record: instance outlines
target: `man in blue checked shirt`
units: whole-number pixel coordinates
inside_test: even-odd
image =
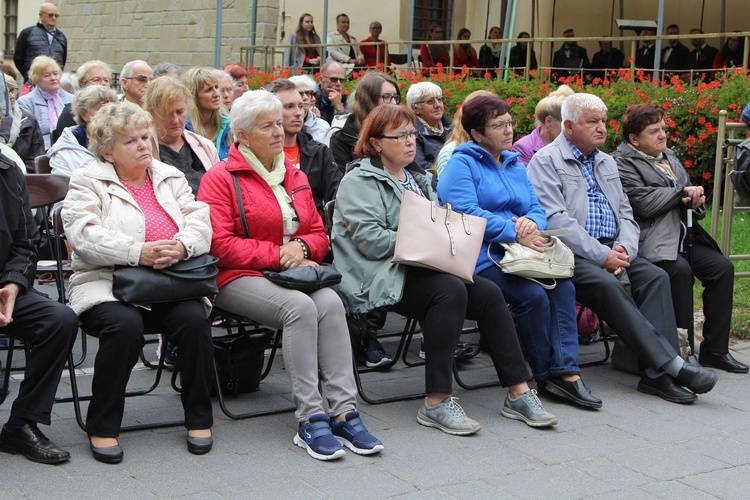
[[[549,230],[563,230],[562,240],[575,253],[575,273],[572,279],[576,287],[576,299],[591,309],[617,333],[626,345],[638,358],[643,373],[637,387],[640,392],[656,395],[675,403],[691,403],[697,399],[696,395],[711,391],[719,377],[714,371],[686,363],[679,355],[676,324],[667,274],[638,255],[639,228],[633,217],[632,209],[622,188],[616,163],[612,157],[598,149],[606,140],[607,107],[600,98],[589,94],[574,94],[566,99],[562,106],[563,131],[554,141],[535,154],[528,166],[528,173],[541,205],[546,210]]]

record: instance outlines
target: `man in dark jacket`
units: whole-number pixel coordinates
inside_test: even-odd
[[[654,61],[656,53],[655,51],[656,47],[656,40],[643,40],[636,53],[636,68],[643,69],[650,69],[654,67]],[[656,34],[655,30],[651,29],[643,29],[640,34],[642,37],[651,36],[655,36]]]
[[[33,289],[37,258],[36,246],[39,236],[31,211],[25,178],[21,168],[4,155],[0,155],[0,334],[23,340],[27,345],[25,376],[11,409],[10,417],[0,432],[0,451],[12,454],[20,453],[30,460],[41,463],[56,464],[69,460],[70,454],[47,439],[37,426],[38,422],[49,426],[52,406],[62,371],[78,329],[78,319],[73,311],[61,303],[53,301]]]
[[[56,26],[59,15],[56,5],[50,3],[43,3],[40,7],[39,15],[40,21],[34,26],[28,27],[21,31],[16,42],[14,57],[14,63],[23,76],[24,82],[28,82],[28,72],[34,58],[40,55],[50,56],[64,69],[67,57],[67,40],[65,36]]]
[[[714,60],[719,51],[714,47],[708,45],[702,36],[703,30],[694,27],[690,32],[696,37],[691,39],[691,43],[694,49],[690,55],[690,60],[692,64],[692,68],[697,72],[693,80],[703,78],[705,82],[710,80],[712,75],[711,71]]]
[[[625,57],[622,51],[612,46],[611,40],[601,40],[599,43],[600,51],[596,52],[593,56],[590,68],[600,70],[598,71],[590,71],[591,79],[598,77],[602,79],[606,78],[605,70],[615,70],[624,67],[624,61]]]
[[[691,69],[690,50],[678,40],[669,40],[666,47],[662,49],[662,67],[665,71],[665,76],[672,74],[679,76],[683,76],[687,70]],[[667,27],[666,31],[666,35],[680,35],[679,25],[673,24]]]
[[[296,84],[286,79],[277,79],[268,86],[267,90],[277,95],[283,104],[282,119],[282,124],[284,131],[284,151],[286,159],[296,167],[301,169],[308,177],[316,207],[321,217],[325,222],[324,208],[326,203],[334,199],[340,181],[343,176],[343,169],[337,165],[329,148],[323,144],[313,140],[309,135],[302,131],[304,120],[304,108],[301,95],[296,89]]]

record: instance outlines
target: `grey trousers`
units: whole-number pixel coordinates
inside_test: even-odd
[[[291,379],[294,401],[297,408],[295,415],[299,422],[307,421],[311,415],[321,413],[336,416],[356,409],[356,387],[353,373],[351,345],[343,305],[338,295],[331,289],[325,288],[309,294],[284,288],[274,284],[263,277],[241,277],[222,287],[215,300],[216,306],[238,315],[245,316],[270,327],[283,329],[282,348],[285,366]],[[327,399],[327,411],[319,387],[321,382]]]

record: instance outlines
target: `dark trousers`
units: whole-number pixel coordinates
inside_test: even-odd
[[[733,304],[734,267],[730,261],[712,246],[698,239],[693,244],[690,263],[682,255],[678,255],[677,260],[656,262],[655,265],[666,271],[670,278],[672,298],[678,327],[687,328],[694,322],[692,297],[694,276],[699,279],[704,287],[703,298],[703,307],[705,318],[703,333],[704,340],[701,344],[701,351],[723,354],[728,353],[728,343]]]
[[[576,289],[577,300],[591,309],[617,333],[626,345],[645,366],[658,370],[678,355],[678,341],[670,289],[669,278],[666,273],[643,258],[635,257],[627,269],[627,275],[630,281],[630,294],[617,277],[590,260],[575,256],[575,273],[572,279]]]
[[[0,333],[22,340],[27,344],[29,353],[27,358],[24,379],[21,383],[18,395],[12,406],[10,415],[42,424],[49,425],[52,406],[62,372],[78,330],[78,318],[70,308],[52,300],[32,289],[28,292],[20,294],[16,299],[12,323],[0,329]]]
[[[397,313],[420,320],[423,326],[424,346],[426,357],[425,384],[427,393],[452,393],[454,350],[460,337],[465,318],[478,321],[482,344],[491,358],[502,386],[511,386],[531,379],[531,373],[524,360],[513,321],[500,289],[493,282],[474,275],[474,284],[465,284],[452,275],[415,267],[409,267],[401,301],[390,308]]]
[[[81,315],[83,330],[94,333],[99,337],[99,348],[95,362],[91,401],[88,410],[86,425],[88,434],[106,437],[118,437],[124,410],[126,388],[132,369],[137,361],[144,342],[143,337],[144,331],[165,333],[178,349],[176,370],[180,370],[182,388],[181,397],[185,415],[185,428],[190,429],[205,429],[213,426],[210,388],[214,386],[213,351],[210,320],[206,316],[203,302],[197,299],[151,305],[151,311],[121,302],[106,302],[95,306]]]

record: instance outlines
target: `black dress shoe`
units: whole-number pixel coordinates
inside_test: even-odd
[[[207,453],[212,449],[213,439],[212,437],[202,438],[187,436],[187,447],[189,452],[196,455],[201,455]]]
[[[602,407],[602,401],[598,398],[592,395],[581,378],[575,381],[567,381],[559,377],[551,377],[546,381],[545,392],[549,393],[568,400],[576,404],[584,407],[598,409]]]
[[[715,368],[732,373],[748,373],[750,368],[745,364],[738,361],[729,353],[723,354],[708,352],[701,352],[699,356],[699,361],[703,366]]]
[[[46,464],[58,464],[66,461],[70,459],[70,454],[53,443],[41,432],[35,424],[27,424],[17,429],[11,431],[4,426],[0,432],[0,451],[12,454],[20,453],[30,460],[36,462]]]
[[[646,394],[657,395],[668,401],[681,404],[691,403],[698,399],[695,394],[679,386],[672,377],[667,374],[664,374],[659,377],[654,379],[649,378],[644,375],[640,379],[637,387],[638,391]]]
[[[124,455],[122,447],[118,444],[110,447],[96,447],[90,441],[90,448],[95,459],[100,462],[110,464],[115,464],[120,463],[123,459]]]
[[[718,379],[718,374],[711,370],[685,363],[675,378],[678,383],[696,394],[701,394],[709,392],[715,385]]]

